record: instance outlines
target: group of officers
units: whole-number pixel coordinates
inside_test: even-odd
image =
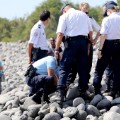
[[[70,4],[64,4],[61,10],[61,16],[60,16],[56,33],[57,33],[56,42],[53,52],[54,52],[54,57],[48,56],[50,49],[47,42],[45,31],[45,27],[48,23],[50,18],[50,12],[46,10],[42,11],[40,15],[40,19],[33,27],[30,34],[30,39],[28,43],[28,48],[29,62],[30,66],[27,71],[25,75],[27,84],[31,87],[30,96],[34,95],[32,99],[39,103],[42,101],[39,99],[44,93],[44,97],[43,101],[48,101],[48,94],[56,90],[57,91],[56,98],[61,104],[65,99],[65,94],[69,87],[69,84],[74,81],[77,73],[79,77],[78,84],[78,89],[81,97],[85,98],[83,99],[89,98],[88,89],[88,85],[90,77],[90,73],[92,65],[93,53],[93,45],[95,45],[97,41],[98,37],[100,37],[100,43],[98,51],[98,58],[95,70],[93,82],[94,89],[96,94],[102,94],[100,89],[101,87],[101,82],[103,74],[106,69],[108,77],[108,84],[112,79],[112,88],[110,83],[107,86],[107,90],[111,96],[115,98],[115,96],[120,96],[120,17],[119,6],[113,1],[108,1],[103,8],[103,13],[104,19],[103,17],[101,28],[93,18],[88,15],[89,9],[89,3],[81,3],[78,10],[74,9]],[[60,56],[60,46],[63,41],[64,47],[63,53],[61,58]],[[92,33],[93,28],[97,33],[94,39],[93,38]],[[59,64],[59,69],[58,67]]]

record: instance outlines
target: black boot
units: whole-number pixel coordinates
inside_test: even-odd
[[[60,106],[61,108],[62,106],[63,101],[64,103],[65,98],[64,93],[66,92],[64,90],[60,89],[58,89],[54,97],[54,100],[52,101],[56,101]]]
[[[45,102],[50,103],[48,95],[46,92],[44,92],[41,98],[41,102]]]
[[[86,100],[90,100],[94,97],[93,96],[88,90],[82,90],[78,88],[79,92],[79,96]]]
[[[119,93],[118,95],[119,91],[117,90],[111,90],[108,95],[113,97],[114,100],[116,97],[119,97]]]
[[[32,100],[39,104],[41,104],[41,98],[43,94],[43,89],[40,89],[37,93],[33,95]]]

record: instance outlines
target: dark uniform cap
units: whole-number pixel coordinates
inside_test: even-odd
[[[65,7],[71,5],[69,4],[63,4],[63,6],[62,6],[60,11],[61,13],[62,14]]]
[[[117,3],[113,1],[108,1],[105,5],[106,7],[110,5],[118,6],[117,5]]]
[[[114,9],[114,6],[116,5],[110,4],[106,6],[107,11],[109,9]]]
[[[108,16],[107,15],[107,9],[115,8],[113,7],[118,5],[117,4],[117,3],[113,1],[109,1],[104,5],[106,8],[106,9],[104,13],[103,14],[104,17]]]

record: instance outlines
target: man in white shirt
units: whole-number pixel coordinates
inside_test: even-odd
[[[50,17],[50,12],[46,10],[43,10],[41,14],[40,15],[40,20],[35,24],[31,30],[30,37],[30,39],[28,43],[28,55],[29,59],[28,63],[30,64],[46,56],[47,56],[47,54],[49,49],[48,45],[49,46],[47,42],[45,31],[44,28],[45,30],[45,25],[47,25],[49,21]]]
[[[62,59],[60,63],[60,80],[59,78],[57,89],[58,87],[58,92],[57,97],[61,104],[64,101],[66,85],[68,75],[71,71],[72,66],[76,60],[77,64],[77,70],[79,77],[78,89],[79,89],[81,98],[82,97],[85,97],[86,90],[88,89],[87,76],[87,64],[88,50],[88,46],[87,42],[88,38],[88,34],[92,32],[92,27],[88,16],[84,13],[71,7],[69,4],[67,4],[62,7],[62,11],[64,14],[60,16],[58,25],[57,30],[56,49],[55,53],[56,53],[60,52],[58,50],[62,41],[64,35],[65,36],[66,36],[67,45],[63,53],[63,55]]]
[[[84,2],[79,5],[79,9],[83,12],[85,12],[89,17],[90,21],[92,25],[93,30],[96,32],[96,35],[93,40],[92,43],[88,41],[88,54],[89,52],[88,57],[88,83],[90,78],[90,73],[92,65],[93,55],[93,45],[95,45],[100,35],[100,27],[98,23],[96,22],[94,18],[88,15],[90,6],[89,5],[87,2]]]
[[[117,12],[118,12],[118,8],[117,5],[112,4],[108,4],[106,7],[108,17],[105,17],[102,22],[100,33],[101,33],[99,50],[98,55],[98,60],[96,65],[93,83],[95,90],[95,94],[100,94],[101,92],[100,90],[101,86],[101,82],[103,74],[105,69],[108,65],[111,66],[113,74],[113,83],[112,90],[111,90],[109,95],[113,97],[114,99],[116,96],[120,96],[120,75],[119,77],[120,71],[120,38],[120,17]]]

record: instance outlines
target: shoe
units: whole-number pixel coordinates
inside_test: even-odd
[[[90,100],[94,97],[93,96],[88,90],[84,91],[80,89],[79,90],[79,96],[86,100]]]
[[[43,94],[43,89],[40,89],[37,93],[32,96],[32,100],[39,104],[41,104],[41,98]]]
[[[41,104],[41,97],[40,97],[35,94],[35,95],[32,96],[32,100],[37,103],[40,104]]]
[[[56,103],[60,104],[61,107],[63,102],[64,102],[65,98],[64,94],[64,90],[58,89],[60,90],[56,90],[58,91],[54,94],[56,95],[53,95],[50,99],[50,101],[54,102],[58,102]]]
[[[118,95],[119,91],[115,90],[111,90],[108,94],[108,95],[113,97],[114,100],[116,97],[119,97],[119,93]]]
[[[44,93],[43,94],[41,98],[41,102],[45,102],[50,103],[49,99],[48,94]]]

